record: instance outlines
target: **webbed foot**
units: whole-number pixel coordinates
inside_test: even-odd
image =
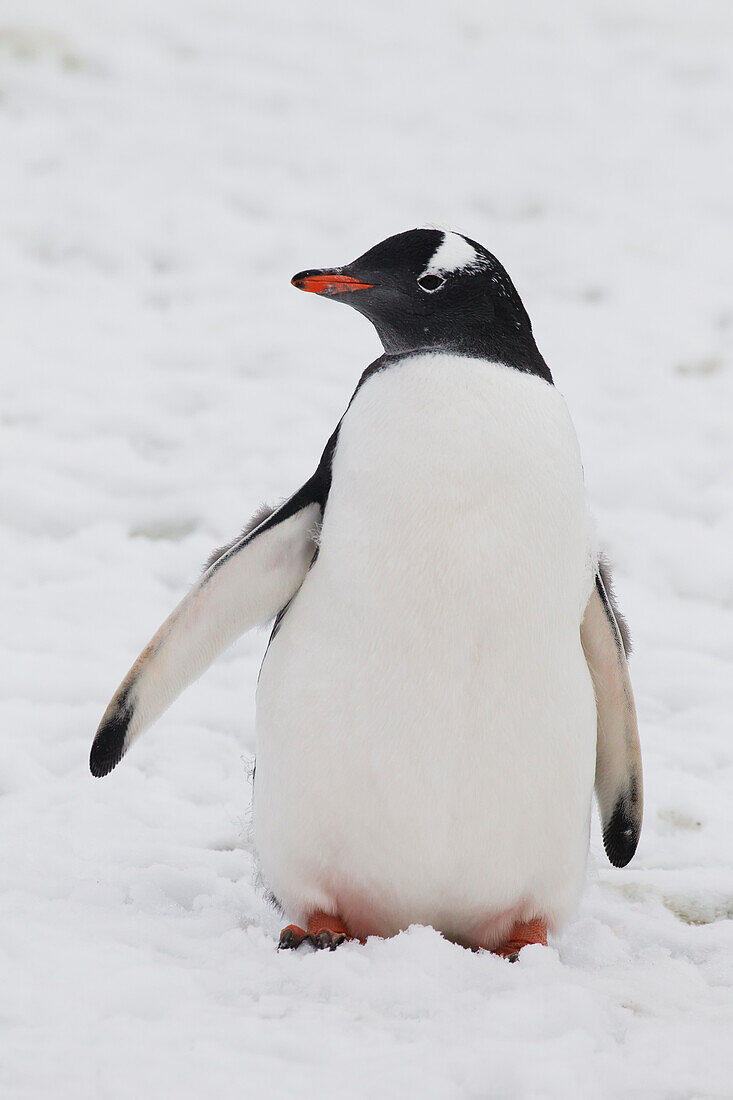
[[[511,962],[517,961],[521,948],[534,944],[541,944],[547,947],[547,926],[545,922],[539,919],[535,919],[528,922],[516,922],[508,938],[497,947],[492,948],[492,953],[505,957]]]
[[[347,940],[352,939],[345,924],[339,917],[319,912],[309,916],[306,930],[296,925],[288,925],[281,932],[277,949],[296,949],[306,942],[318,950],[335,950],[339,945]]]

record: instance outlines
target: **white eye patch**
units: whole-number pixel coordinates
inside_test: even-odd
[[[441,243],[426,266],[425,273],[449,273],[481,265],[481,258],[474,248],[462,235],[452,232],[445,232]]]
[[[417,280],[418,284],[425,292],[432,293],[444,286],[447,274],[481,268],[485,263],[484,259],[462,235],[452,232],[444,232],[442,241],[429,261],[425,269]]]

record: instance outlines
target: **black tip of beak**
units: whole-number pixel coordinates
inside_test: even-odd
[[[323,274],[322,270],[316,269],[308,269],[300,272],[293,276],[291,280],[292,285],[299,289],[303,289],[303,286],[311,277]]]

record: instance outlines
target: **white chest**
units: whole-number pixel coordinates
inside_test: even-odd
[[[574,619],[581,613],[590,590],[591,538],[576,436],[563,399],[551,385],[497,364],[436,354],[413,359],[371,377],[357,394],[344,420],[334,461],[333,481],[323,525],[320,568],[340,585],[348,576],[350,593],[371,584],[391,608],[413,593],[429,615],[464,595],[468,619],[493,607],[497,615],[518,616],[522,607],[540,606]]]
[[[436,355],[412,359],[372,376],[358,392],[342,423],[317,559],[286,615],[264,662],[258,694],[258,765],[255,798],[255,832],[266,876],[290,909],[335,905],[358,923],[365,890],[384,915],[379,928],[396,930],[412,920],[442,925],[441,906],[449,895],[454,932],[487,912],[539,898],[547,914],[562,914],[578,889],[585,853],[595,745],[595,706],[579,639],[579,624],[592,581],[591,539],[576,437],[562,398],[550,385],[502,366],[464,358]]]

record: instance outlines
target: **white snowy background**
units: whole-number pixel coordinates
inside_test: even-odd
[[[729,0],[577,3],[187,0],[4,0],[0,6],[0,300],[3,636],[0,747],[0,1095],[16,1098],[283,1097],[364,1098],[601,1097],[733,1097],[733,561],[733,11]],[[636,643],[632,666],[645,756],[646,820],[637,858],[623,871],[607,865],[595,824],[586,895],[576,919],[551,950],[528,949],[517,965],[459,949],[426,928],[328,954],[275,952],[280,920],[257,892],[247,837],[255,682],[267,632],[246,637],[177,703],[106,780],[93,780],[86,759],[99,716],[128,665],[194,579],[211,548],[231,536],[261,500],[286,496],[307,478],[362,369],[380,351],[374,332],[360,316],[291,289],[295,270],[348,261],[387,235],[428,222],[456,227],[494,250],[515,280],[580,436],[589,491]]]

